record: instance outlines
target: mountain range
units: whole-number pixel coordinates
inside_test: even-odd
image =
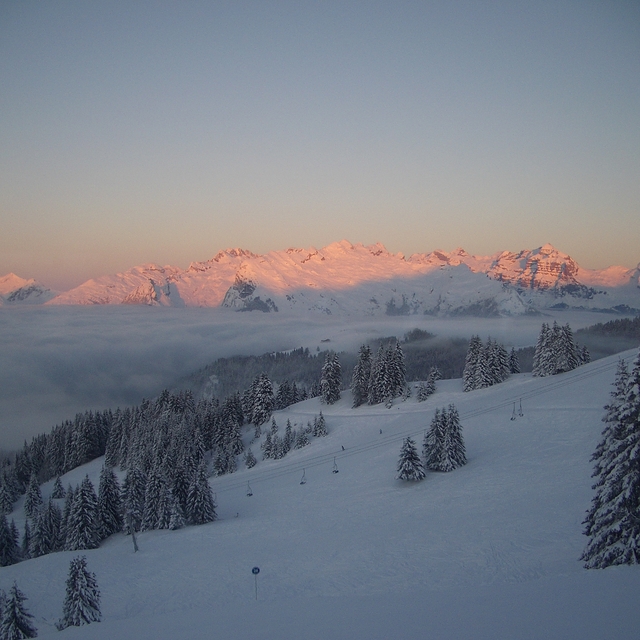
[[[412,314],[502,316],[541,312],[545,309],[574,308],[624,313],[640,313],[640,265],[634,269],[616,266],[601,270],[583,269],[569,256],[548,244],[533,250],[523,250],[517,253],[505,251],[489,256],[474,256],[461,249],[403,256],[391,253],[380,243],[368,246],[342,240],[318,250],[293,248],[259,255],[243,249],[225,249],[205,262],[193,262],[187,269],[149,264],[134,267],[125,272],[92,279],[67,292],[57,293],[32,280],[26,280],[10,274],[0,279],[0,304],[104,305],[125,304],[182,307],[226,307],[237,311],[290,312],[294,311],[346,315],[408,315]]]

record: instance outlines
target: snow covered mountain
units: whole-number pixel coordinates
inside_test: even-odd
[[[491,256],[472,256],[461,248],[449,253],[439,251],[407,257],[389,252],[380,244],[366,246],[342,240],[321,249],[291,249],[258,255],[242,249],[226,249],[206,262],[194,262],[185,270],[170,266],[142,265],[122,273],[91,280],[51,300],[50,304],[135,304],[173,306],[227,307],[239,311],[287,312],[294,311],[346,315],[408,315],[412,314],[498,316],[537,312],[549,308],[582,308],[628,312],[640,309],[640,271],[614,267],[598,271],[583,269],[569,256],[549,245],[517,253],[501,252]]]
[[[15,304],[40,304],[48,301],[55,297],[57,293],[38,283],[33,279],[24,279],[10,272],[9,274],[0,278],[0,306]]]

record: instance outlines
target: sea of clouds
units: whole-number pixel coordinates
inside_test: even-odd
[[[325,315],[309,316],[235,312],[224,309],[181,309],[117,306],[77,307],[0,308],[0,450],[13,450],[36,434],[49,431],[54,425],[73,418],[77,412],[138,404],[145,397],[153,397],[182,378],[218,358],[236,355],[253,355],[301,347],[356,351],[360,344],[377,337],[394,335],[400,337],[410,329],[418,327],[439,335],[468,337],[475,332],[517,347],[534,344],[542,322],[553,318],[531,317],[492,319],[465,318],[457,319],[437,319],[424,316],[361,318],[357,319]],[[603,320],[595,314],[579,313],[571,316],[559,315],[559,321],[572,323],[574,329]]]

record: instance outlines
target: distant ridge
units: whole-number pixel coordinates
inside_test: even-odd
[[[47,302],[57,295],[56,292],[38,283],[33,279],[24,279],[12,273],[10,273],[0,278],[0,306],[22,304],[41,304]]]
[[[225,307],[239,311],[285,312],[291,311],[354,315],[407,315],[411,314],[500,316],[539,312],[549,308],[580,308],[625,313],[640,312],[640,270],[614,266],[603,270],[582,269],[571,257],[548,244],[533,250],[524,250],[517,253],[505,251],[489,256],[473,256],[460,248],[450,252],[438,251],[408,256],[390,253],[381,243],[367,246],[342,240],[321,248],[295,248],[259,255],[240,248],[223,249],[208,261],[192,263],[186,271],[176,267],[147,264],[134,267],[125,272],[92,279],[69,291],[53,297],[47,303],[63,305],[126,304],[161,306]]]

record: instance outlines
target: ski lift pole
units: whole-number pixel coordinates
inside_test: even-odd
[[[258,596],[257,577],[260,572],[259,566],[258,568],[257,566],[252,568],[252,574],[254,575],[255,581],[255,598],[257,602]]]
[[[523,414],[522,403],[522,399],[520,399],[519,408],[518,416],[523,417],[524,413]]]
[[[516,420],[516,404],[514,401],[513,406],[513,410],[512,415],[510,419],[511,420],[513,421]]]

